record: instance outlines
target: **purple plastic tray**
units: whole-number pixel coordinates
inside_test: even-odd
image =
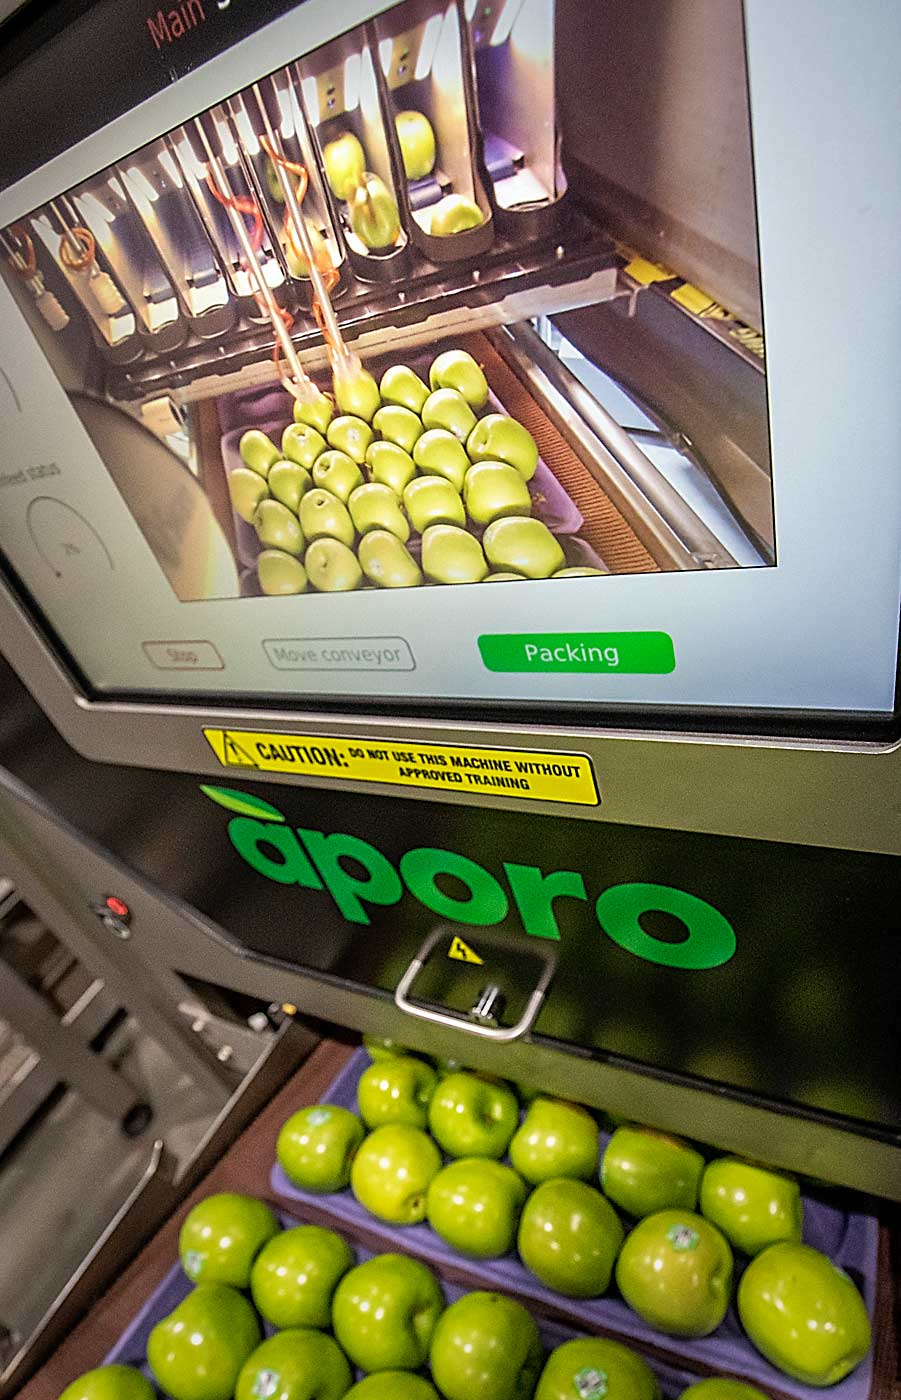
[[[175,1264],[152,1293],[104,1359],[104,1364],[125,1364],[138,1369],[154,1386],[158,1395],[166,1397],[167,1393],[157,1387],[146,1360],[147,1343],[151,1330],[176,1307],[191,1291],[192,1285],[179,1264]],[[651,1359],[650,1363],[668,1400],[680,1395],[684,1389],[699,1379],[696,1373]],[[537,1317],[542,1340],[547,1351],[582,1333],[553,1320]],[[442,1279],[441,1284],[447,1303],[453,1302],[468,1290]],[[373,1252],[350,1239],[357,1263],[373,1257]],[[284,1229],[302,1222],[302,1214],[297,1218],[281,1213],[279,1219]],[[265,1336],[271,1336],[276,1329],[264,1323]]]
[[[648,1326],[615,1294],[592,1300],[568,1299],[545,1288],[512,1254],[496,1260],[469,1260],[447,1246],[426,1223],[399,1228],[379,1221],[360,1205],[350,1190],[324,1195],[306,1193],[293,1186],[276,1163],[271,1172],[271,1187],[280,1198],[308,1205],[353,1230],[365,1229],[369,1236],[384,1239],[386,1250],[396,1240],[402,1249],[440,1268],[461,1266],[481,1278],[484,1287],[516,1295],[542,1309],[551,1309],[587,1331],[605,1333],[655,1353],[662,1352],[704,1372],[731,1376],[792,1400],[812,1400],[823,1392],[791,1380],[766,1362],[747,1340],[733,1305],[719,1328],[708,1337],[690,1341],[670,1337]],[[813,1197],[804,1197],[804,1241],[824,1253],[849,1274],[861,1292],[872,1324],[875,1314],[878,1272],[879,1226],[875,1217],[847,1213]],[[360,1076],[371,1060],[362,1048],[356,1051],[323,1098],[356,1112],[356,1089]],[[833,1400],[869,1400],[873,1377],[873,1350],[848,1379],[828,1391]],[[609,1136],[601,1133],[600,1146],[602,1152]]]

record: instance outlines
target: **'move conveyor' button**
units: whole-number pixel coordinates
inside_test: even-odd
[[[416,664],[410,647],[404,638],[393,636],[369,636],[365,637],[328,637],[273,639],[264,640],[262,645],[271,665],[278,670],[304,671],[414,671]]]

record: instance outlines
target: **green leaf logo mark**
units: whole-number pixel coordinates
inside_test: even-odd
[[[276,808],[257,796],[231,789],[209,785],[200,785],[200,790],[214,802],[226,809],[239,815],[255,818],[264,821],[272,821],[284,823],[285,817]]]

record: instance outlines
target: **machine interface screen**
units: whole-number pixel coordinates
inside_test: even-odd
[[[559,86],[564,7],[528,0],[491,7],[402,3],[338,34],[328,4],[307,0],[302,34],[289,13],[48,162],[0,195],[0,557],[19,592],[97,695],[272,696],[314,706],[317,699],[567,709],[714,709],[888,716],[895,707],[901,555],[897,358],[890,322],[859,303],[835,354],[837,285],[824,309],[798,278],[797,245],[815,228],[825,266],[853,207],[868,200],[870,263],[893,267],[890,171],[870,171],[871,156],[826,101],[831,85],[796,74],[792,130],[765,15],[749,19],[727,125],[747,171],[704,217],[751,275],[749,295],[716,279],[729,258],[709,257],[711,287],[610,233],[596,190],[619,190],[587,116]],[[740,385],[745,438],[723,427],[694,442],[692,385],[717,374]],[[804,133],[816,127],[851,182],[837,210],[829,172],[808,161]],[[602,116],[611,152],[628,137],[621,67]],[[146,42],[174,46],[193,6],[156,17]],[[682,418],[662,409],[663,381],[674,377]]]

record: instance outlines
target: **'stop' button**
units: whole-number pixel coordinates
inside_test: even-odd
[[[203,640],[162,640],[142,642],[142,648],[153,665],[162,670],[195,671],[220,671],[224,669],[224,663],[216,648],[211,642]]]

